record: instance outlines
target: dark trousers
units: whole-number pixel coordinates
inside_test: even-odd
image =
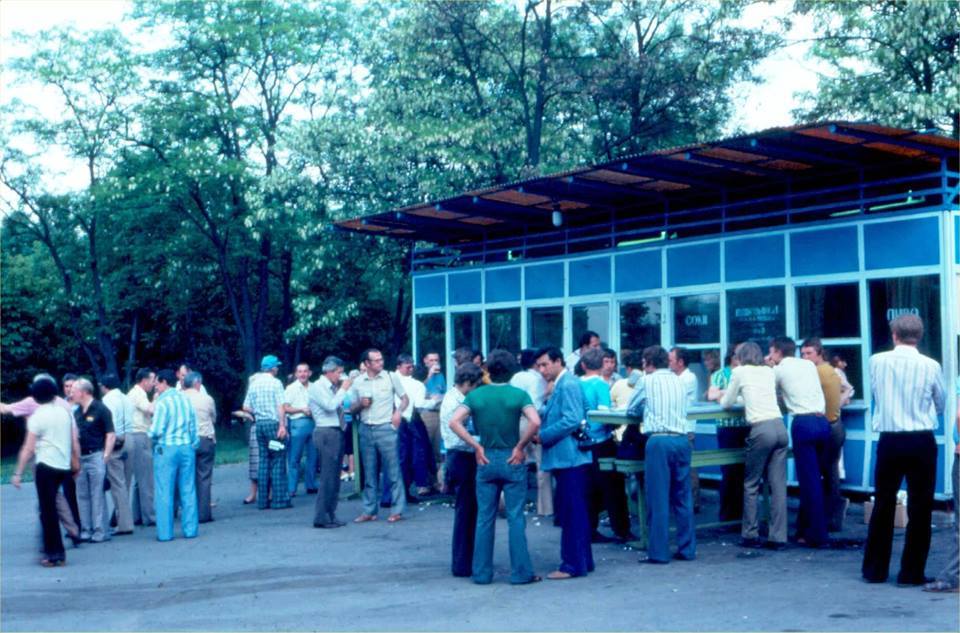
[[[196,453],[195,473],[198,508],[198,523],[213,521],[211,503],[212,477],[215,459],[216,442],[211,438],[201,437]]]
[[[590,468],[589,485],[589,513],[591,532],[597,532],[601,510],[606,509],[610,520],[610,524],[614,534],[621,538],[627,539],[631,538],[629,516],[625,493],[625,481],[622,473],[601,471],[599,465],[599,458],[617,457],[617,447],[612,438],[591,448],[593,460]]]
[[[556,480],[555,511],[560,520],[561,530],[561,563],[559,570],[575,576],[583,576],[594,569],[591,545],[591,535],[587,500],[590,465],[584,465],[572,468],[555,469],[550,472]]]
[[[920,432],[881,433],[878,441],[875,470],[875,503],[870,522],[861,573],[865,579],[878,582],[886,581],[891,556],[896,496],[902,481],[906,478],[908,498],[908,522],[897,582],[918,584],[923,582],[931,538],[931,520],[936,474],[937,448],[933,433],[929,430]]]
[[[454,576],[465,577],[471,576],[477,517],[476,476],[477,467],[475,453],[459,450],[449,450],[446,455],[446,465],[445,470],[448,487],[455,495],[455,510],[453,527],[451,572]]]
[[[688,438],[674,434],[668,435],[652,434],[646,446],[645,471],[645,486],[649,542],[647,550],[650,559],[659,562],[670,562],[669,537],[670,511],[675,515],[676,526],[677,556],[687,560],[694,560],[696,549],[694,515],[690,476],[691,451]]]
[[[56,506],[57,492],[62,486],[74,516],[78,516],[76,493],[70,494],[65,485],[66,480],[73,482],[72,473],[68,470],[61,470],[50,467],[42,463],[37,463],[35,470],[35,479],[40,509],[40,519],[43,537],[43,546],[46,558],[51,561],[65,561],[65,553]]]
[[[339,498],[341,465],[343,454],[343,431],[338,427],[317,427],[313,433],[313,441],[317,451],[317,456],[320,472],[317,482],[317,494],[315,505],[314,525],[322,525],[337,522],[336,513]]]
[[[827,516],[823,491],[823,481],[829,477],[828,447],[831,441],[829,425],[825,417],[813,415],[795,415],[791,424],[795,469],[800,491],[800,511],[797,521],[797,536],[804,539],[809,546],[819,546],[827,543]]]
[[[279,422],[269,420],[258,420],[255,425],[259,453],[258,486],[258,509],[264,509],[271,507],[277,509],[286,508],[291,506],[287,475],[287,459],[286,440],[284,450],[276,451],[269,450],[269,441],[277,439],[277,434],[279,430]]]
[[[829,470],[824,480],[824,491],[825,507],[827,512],[828,530],[833,531],[841,531],[843,526],[845,500],[840,491],[840,461],[845,440],[845,431],[842,421],[838,420],[830,424],[830,440],[827,446],[827,461]]]
[[[428,433],[419,413],[415,411],[411,420],[403,422],[398,430],[398,449],[405,490],[409,491],[410,485],[414,484],[419,488],[426,488],[432,486],[437,469]]]
[[[726,521],[738,520],[742,518],[745,471],[745,464],[721,466],[721,480],[719,486],[720,507],[719,512],[719,521]],[[750,426],[740,426],[720,427],[716,429],[717,444],[719,449],[738,448],[744,448],[750,432]]]

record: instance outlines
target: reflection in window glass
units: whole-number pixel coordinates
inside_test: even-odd
[[[727,291],[727,317],[729,341],[735,343],[751,340],[760,342],[761,346],[775,336],[785,335],[785,295],[783,287],[767,287]]]
[[[894,318],[903,314],[915,314],[923,320],[924,334],[918,346],[922,353],[940,361],[942,354],[940,311],[940,281],[937,275],[869,280],[872,353],[891,350],[893,346],[890,333],[889,324]]]
[[[661,343],[661,305],[658,299],[640,301],[624,303],[620,305],[620,350],[621,356],[631,351],[642,351],[645,347]]]
[[[860,338],[859,290],[856,282],[832,285],[797,287],[797,315],[798,333],[801,338],[817,337],[822,338]]]
[[[487,346],[488,352],[495,349],[504,349],[516,353],[520,351],[520,308],[513,309],[491,310],[486,311],[487,327]]]
[[[444,318],[444,314],[423,314],[417,316],[417,357],[418,361],[427,353],[434,352],[438,353],[442,359],[446,356],[446,338]]]
[[[719,316],[719,294],[705,294],[685,297],[677,297],[673,299],[674,319],[674,340],[678,344],[718,343],[720,339]]]
[[[572,308],[572,347],[577,349],[580,336],[589,330],[597,333],[603,343],[609,344],[609,304],[595,304],[597,305],[577,306]]]
[[[838,345],[824,344],[824,358],[834,366],[838,366],[838,361],[842,361],[846,366],[843,370],[847,377],[848,382],[856,389],[852,399],[863,399],[864,395],[862,349],[859,345]]]
[[[452,315],[453,321],[454,350],[463,347],[468,347],[473,350],[477,351],[481,350],[481,312],[468,312],[466,313],[456,313]]]
[[[550,307],[546,308],[533,308],[528,311],[528,340],[530,348],[539,348],[549,346],[562,347],[563,339],[563,309],[559,307]]]

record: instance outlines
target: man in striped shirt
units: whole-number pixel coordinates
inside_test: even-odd
[[[934,433],[945,405],[945,386],[940,364],[918,352],[917,346],[923,335],[923,321],[915,315],[902,315],[890,323],[894,349],[871,356],[869,367],[874,408],[872,418],[873,430],[879,433],[875,471],[875,503],[870,522],[862,569],[863,578],[870,583],[884,582],[887,578],[892,546],[893,526],[897,493],[904,477],[907,483],[909,519],[897,582],[901,586],[921,585],[930,580],[924,574],[931,538],[931,518],[936,477],[937,450]]]
[[[195,451],[199,444],[196,415],[192,405],[177,388],[177,377],[173,370],[163,370],[158,373],[153,418],[149,433],[153,446],[153,458],[155,494],[154,498],[158,541],[172,541],[174,528],[174,492],[179,488],[182,533],[185,538],[196,537],[198,530],[198,511],[195,478]]]
[[[665,564],[670,560],[669,539],[670,510],[676,514],[676,529],[677,551],[673,558],[680,560],[693,560],[695,556],[695,531],[690,469],[692,450],[687,437],[687,414],[688,396],[681,378],[669,369],[669,354],[664,348],[654,344],[643,351],[643,367],[645,374],[638,382],[628,407],[628,415],[643,417],[643,431],[648,437],[645,452],[645,493],[648,506],[649,528],[648,556],[645,562]]]

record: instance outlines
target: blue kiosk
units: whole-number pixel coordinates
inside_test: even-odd
[[[412,255],[415,354],[469,347],[483,351],[557,345],[569,353],[584,330],[594,330],[617,353],[656,344],[687,347],[697,359],[705,350],[723,350],[740,341],[786,334],[798,340],[818,335],[830,352],[844,358],[856,398],[845,410],[844,488],[871,492],[877,435],[870,428],[871,402],[866,362],[872,353],[891,348],[888,321],[905,311],[920,315],[927,328],[920,350],[941,362],[950,386],[960,373],[960,306],[960,173],[957,140],[930,133],[863,123],[821,122],[643,154],[524,181],[466,192],[457,196],[339,223],[341,229],[416,242]],[[937,497],[949,495],[954,443],[949,431],[957,404],[956,389],[948,389],[947,420],[938,427]],[[715,447],[714,425],[703,421],[698,428],[697,447]],[[701,362],[692,364],[705,393],[708,378]],[[452,361],[444,367],[452,379]]]

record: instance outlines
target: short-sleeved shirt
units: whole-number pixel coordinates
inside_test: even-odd
[[[840,419],[841,411],[841,380],[835,369],[828,363],[822,363],[817,366],[817,370],[823,392],[825,404],[825,415],[829,422],[835,422]]]
[[[104,450],[107,433],[114,433],[114,427],[110,410],[98,400],[93,399],[85,412],[78,406],[75,412],[75,419],[78,427],[81,456]]]
[[[353,383],[350,394],[353,400],[366,396],[371,398],[371,406],[361,410],[360,415],[361,422],[372,425],[376,425],[390,423],[395,407],[395,398],[402,398],[406,393],[399,379],[395,374],[385,371],[380,371],[375,377],[371,378],[368,373],[361,374]]]
[[[475,428],[480,436],[480,443],[484,448],[497,449],[512,449],[519,441],[519,420],[524,408],[532,405],[532,400],[527,392],[508,384],[492,384],[479,387],[468,394],[463,404],[471,413]]]
[[[249,382],[243,406],[251,410],[256,421],[279,422],[279,409],[284,401],[284,389],[282,384],[271,372],[261,372],[254,375]]]
[[[69,471],[72,447],[72,433],[73,421],[65,409],[55,403],[48,403],[37,407],[27,420],[27,430],[35,435],[37,439],[35,451],[37,463],[41,463],[51,468]]]
[[[297,380],[285,387],[283,403],[297,409],[308,408],[309,398],[308,393],[309,385],[304,385]],[[289,420],[292,420],[311,417],[302,413],[294,413],[287,416]]]

